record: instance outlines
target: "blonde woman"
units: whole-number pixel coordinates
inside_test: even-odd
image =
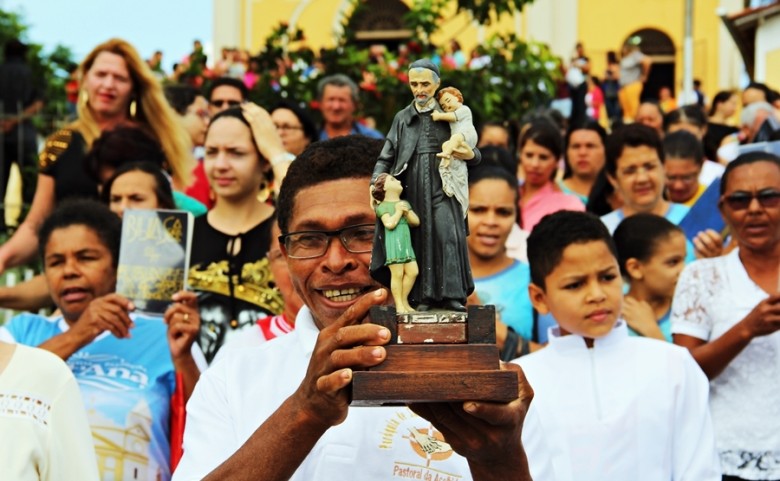
[[[0,248],[0,272],[34,258],[38,244],[37,229],[58,203],[69,197],[98,197],[98,180],[87,174],[84,163],[84,157],[101,132],[122,125],[134,125],[147,129],[159,142],[168,160],[167,170],[172,174],[175,190],[183,190],[190,182],[190,174],[194,166],[188,134],[180,123],[176,114],[166,101],[160,85],[149,68],[132,45],[121,39],[111,39],[94,48],[79,67],[80,87],[78,110],[78,119],[50,137],[40,155],[40,169],[35,195],[29,212],[24,222],[10,240]]]

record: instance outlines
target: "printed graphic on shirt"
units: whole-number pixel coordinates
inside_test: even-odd
[[[381,436],[380,449],[393,449],[398,457],[394,462],[388,479],[410,479],[428,481],[457,481],[463,479],[463,474],[449,472],[446,468],[451,468],[453,464],[443,463],[455,454],[451,446],[445,442],[442,434],[438,431],[426,420],[416,415],[410,409],[397,411],[395,415],[387,421]]]
[[[150,372],[146,366],[134,363],[115,355],[80,351],[70,357],[68,363],[79,383],[87,408],[87,413],[93,437],[101,479],[167,480],[170,476],[167,459],[169,450],[165,427],[169,421],[167,416],[169,397],[165,384],[161,379],[149,379],[158,375]]]

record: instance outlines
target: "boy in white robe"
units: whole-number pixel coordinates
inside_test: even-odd
[[[532,281],[529,292],[534,307],[542,314],[552,313],[560,327],[550,329],[550,344],[544,349],[516,360],[522,367],[535,392],[523,433],[523,440],[539,435],[552,453],[552,463],[557,481],[626,481],[674,480],[679,481],[720,481],[721,476],[708,405],[708,384],[705,376],[686,349],[648,338],[628,337],[625,323],[620,318],[622,299],[622,282],[613,241],[605,227],[594,215],[579,212],[561,211],[543,218],[528,238],[528,254]],[[534,464],[534,453],[528,452],[529,463]]]

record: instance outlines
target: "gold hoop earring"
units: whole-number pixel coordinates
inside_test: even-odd
[[[129,113],[131,118],[135,118],[137,111],[137,103],[135,99],[133,99],[130,104],[129,107]]]
[[[273,198],[273,191],[271,183],[264,179],[260,185],[259,191],[257,195],[257,200],[262,203],[265,203]]]

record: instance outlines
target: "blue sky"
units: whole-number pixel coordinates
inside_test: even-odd
[[[169,72],[173,64],[192,51],[192,41],[197,38],[202,41],[208,53],[211,45],[213,24],[212,17],[213,0],[0,0],[0,9],[22,14],[24,23],[30,26],[26,36],[28,41],[43,44],[48,52],[58,43],[70,47],[74,55],[74,60],[78,62],[96,45],[111,37],[124,38],[135,46],[144,58],[148,58],[157,49],[162,50],[164,55],[164,68]]]

